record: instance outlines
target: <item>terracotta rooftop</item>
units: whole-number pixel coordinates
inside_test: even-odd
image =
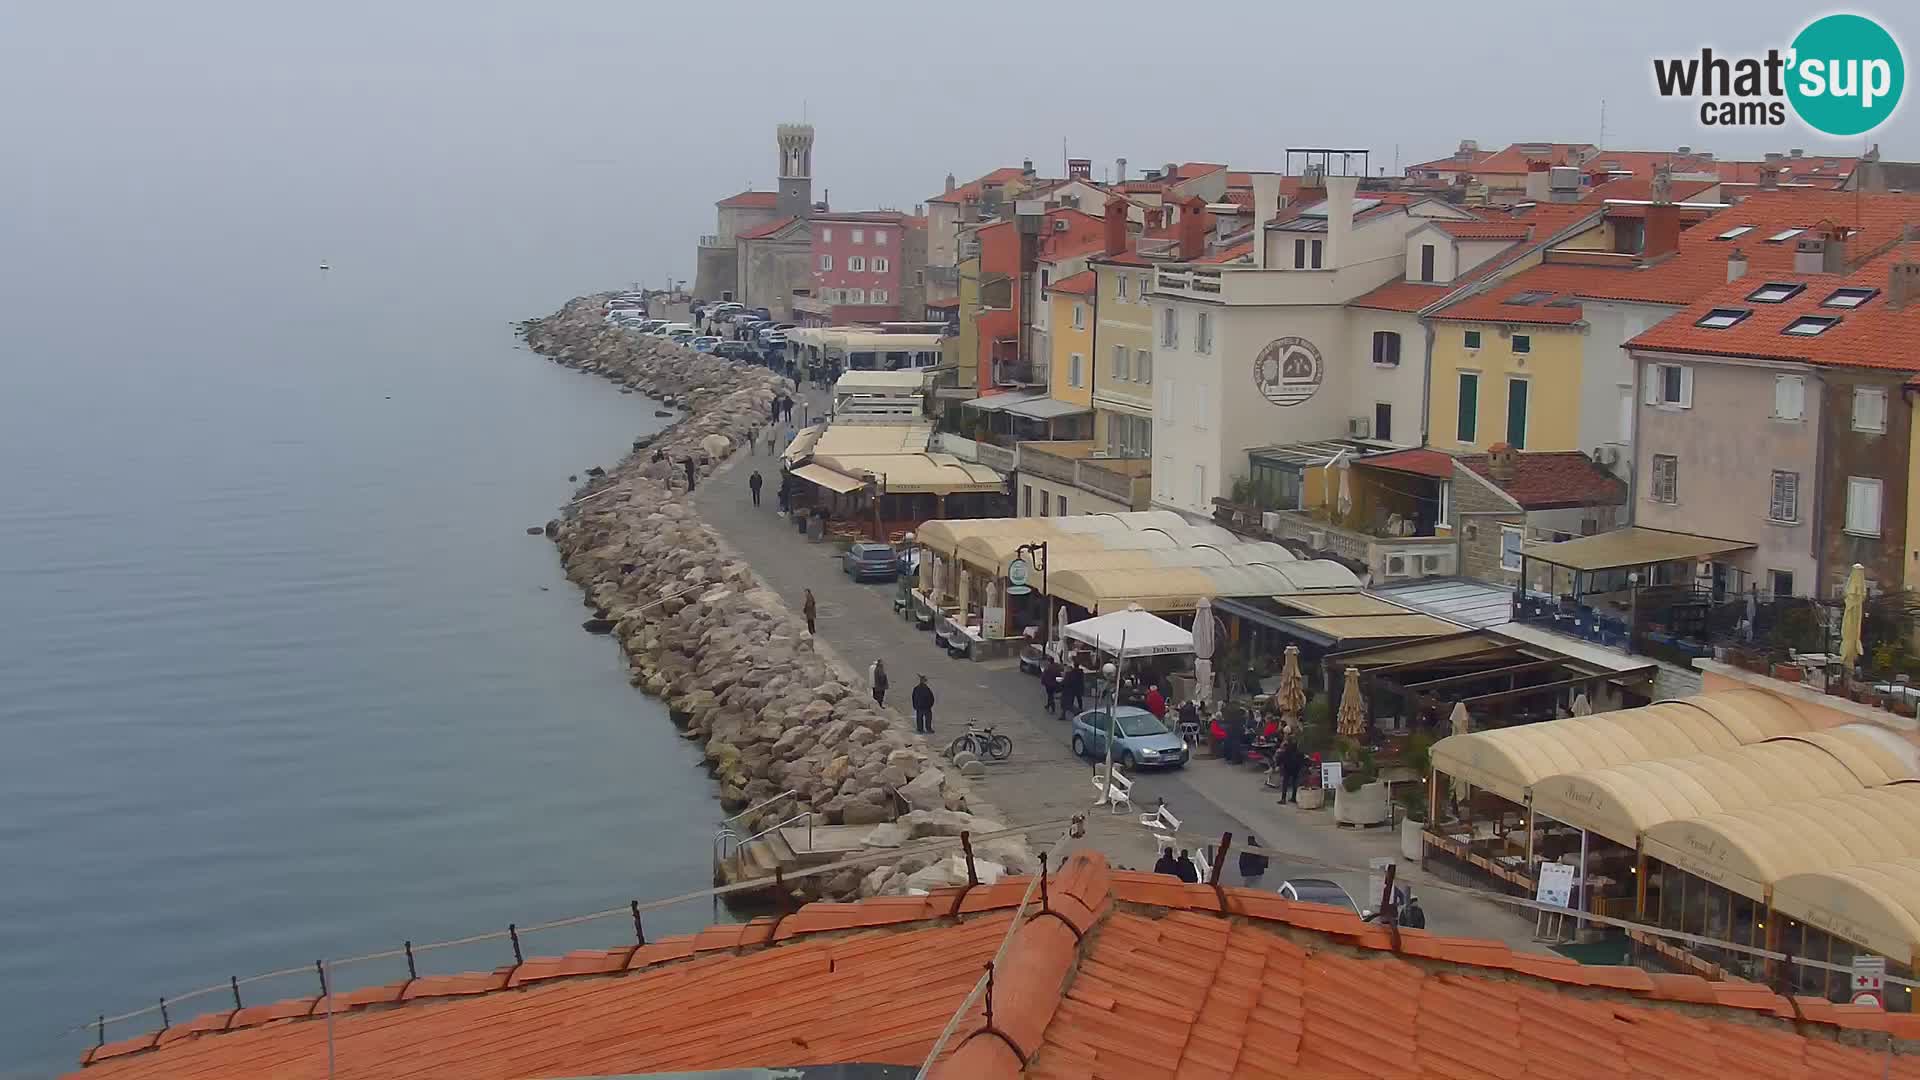
[[[1500,175],[1523,175],[1529,171],[1529,165],[1536,162],[1544,162],[1550,165],[1580,165],[1582,152],[1591,148],[1590,144],[1547,143],[1515,143],[1475,163],[1470,170],[1475,176]]]
[[[1584,188],[1579,202],[1591,205],[1603,204],[1607,200],[1650,200],[1652,196],[1652,175],[1648,173],[1613,179]],[[1716,180],[1670,180],[1669,197],[1676,202],[1688,201],[1709,193],[1719,184]]]
[[[1578,226],[1589,227],[1599,223],[1599,209],[1571,204],[1542,204],[1514,214],[1504,214],[1494,221],[1461,221],[1435,218],[1432,224],[1461,239],[1499,239],[1514,237],[1513,243],[1447,284],[1394,280],[1349,302],[1349,306],[1414,313],[1478,282],[1494,276],[1561,235]]]
[[[1501,943],[1382,928],[1342,909],[1292,902],[1266,891],[1183,884],[1166,876],[1111,870],[1098,854],[1077,853],[1067,860],[1010,941],[995,974],[991,1027],[982,1002],[964,1014],[934,1075],[940,1080],[1178,1077],[1489,1077],[1578,1076],[1920,1078],[1920,1059],[1845,1044],[1920,1038],[1920,1017],[1782,996],[1764,986],[1577,963],[1557,956],[1514,953]],[[339,1080],[479,1080],[850,1063],[919,1064],[1000,947],[1028,881],[1014,878],[992,886],[806,907],[779,921],[763,919],[652,944],[529,962],[491,973],[434,978],[340,995],[333,1005],[333,1076]],[[304,999],[210,1016],[91,1052],[84,1080],[152,1078],[318,1080],[329,1075],[325,1007]]]
[[[1902,243],[1848,275],[1816,275],[1753,271],[1711,293],[1626,343],[1629,348],[1804,362],[1823,365],[1920,371],[1920,353],[1914,352],[1914,342],[1920,339],[1920,297],[1894,311],[1889,302],[1891,268],[1897,263],[1920,261],[1920,243]],[[1833,321],[1815,334],[1789,333],[1786,328],[1808,319]],[[1737,320],[1718,329],[1723,321],[1700,325],[1717,311]],[[1860,298],[1864,300],[1851,307],[1835,306],[1834,301]],[[1792,293],[1776,303],[1765,299],[1783,292]],[[1770,286],[1784,287],[1770,293],[1761,293]]]
[[[1096,284],[1096,278],[1093,270],[1084,270],[1053,282],[1049,287],[1052,292],[1075,295],[1087,295],[1094,291]]]
[[[1394,280],[1348,302],[1348,306],[1371,309],[1405,312],[1416,312],[1450,294],[1458,286],[1451,284],[1443,284]]]
[[[1147,267],[1155,264],[1132,250],[1116,254],[1104,254],[1095,256],[1091,261],[1115,265],[1139,267]]]
[[[1677,252],[1654,260],[1620,257],[1598,262],[1591,253],[1558,257],[1551,250],[1542,265],[1519,272],[1487,292],[1461,298],[1433,314],[1441,320],[1569,325],[1584,318],[1580,299],[1616,300],[1685,306],[1725,285],[1728,254],[1737,246],[1750,260],[1749,275],[1777,275],[1792,270],[1796,238],[1782,234],[1828,222],[1851,229],[1847,244],[1850,259],[1860,260],[1896,241],[1909,222],[1920,222],[1920,196],[1797,189],[1758,193],[1680,232]],[[1523,293],[1535,294],[1524,303],[1510,302]]]
[[[1177,180],[1187,180],[1217,172],[1227,167],[1223,164],[1198,162],[1186,162],[1176,166],[1171,176]]]
[[[1252,253],[1252,242],[1248,241],[1211,253],[1193,261],[1198,264],[1223,264],[1233,262],[1245,257],[1250,257]]]
[[[1527,223],[1514,219],[1489,221],[1471,220],[1434,219],[1433,225],[1452,236],[1464,239],[1518,240],[1527,238],[1531,231]]]
[[[971,182],[957,186],[953,191],[941,193],[924,200],[929,203],[963,203],[977,201],[988,186],[1004,185],[1023,178],[1025,174],[1023,169],[1016,167],[1004,167],[992,171]]]
[[[737,234],[737,239],[756,239],[770,237],[785,229],[797,221],[796,217],[790,216],[773,221],[754,229]]]
[[[1362,465],[1439,479],[1451,479],[1454,474],[1454,459],[1451,455],[1429,448],[1414,448],[1352,459],[1354,464]]]
[[[1443,171],[1456,172],[1470,169],[1479,163],[1487,160],[1495,155],[1498,151],[1486,150],[1477,150],[1463,154],[1458,151],[1449,156],[1412,165],[1405,168],[1408,173],[1415,171]]]
[[[1486,454],[1464,455],[1458,462],[1504,491],[1524,510],[1539,510],[1611,505],[1624,502],[1627,496],[1626,485],[1578,451],[1553,452],[1521,451],[1514,454],[1514,474],[1506,481],[1495,479]]]
[[[720,207],[772,209],[777,205],[778,192],[748,190],[719,201],[716,205]]]

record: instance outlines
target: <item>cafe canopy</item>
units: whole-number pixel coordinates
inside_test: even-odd
[[[1066,638],[1086,643],[1105,653],[1130,658],[1193,653],[1193,638],[1191,632],[1140,608],[1129,608],[1067,624],[1062,632]]]

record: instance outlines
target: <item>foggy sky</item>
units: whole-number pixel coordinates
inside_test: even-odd
[[[947,170],[963,178],[1028,157],[1057,176],[1064,152],[1094,158],[1097,179],[1122,155],[1137,169],[1177,159],[1280,169],[1288,144],[1370,147],[1376,170],[1447,154],[1463,136],[1493,147],[1518,139],[1598,141],[1605,98],[1607,147],[1660,150],[1686,144],[1734,157],[1803,146],[1810,152],[1858,152],[1861,140],[1825,140],[1800,127],[1734,134],[1699,128],[1692,106],[1659,100],[1650,88],[1649,55],[1780,47],[1818,9],[1783,1],[1509,6],[1366,4],[939,4],[832,2],[810,4],[516,3],[65,3],[16,0],[0,8],[0,131],[9,159],[0,183],[0,241],[51,228],[141,230],[143,220],[201,219],[209,229],[246,233],[250,222],[279,217],[310,231],[317,251],[334,228],[366,216],[418,213],[457,246],[461,221],[527,212],[616,238],[640,270],[690,276],[694,238],[712,229],[714,199],[774,182],[773,125],[804,115],[816,125],[815,191],[829,190],[835,208],[907,207],[937,192]],[[1874,137],[1890,159],[1914,159],[1918,115],[1912,103]],[[1856,9],[1883,19],[1915,55],[1920,19],[1912,9]]]

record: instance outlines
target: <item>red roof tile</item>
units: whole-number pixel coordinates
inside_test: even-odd
[[[1023,169],[1016,167],[1004,167],[992,171],[971,182],[957,186],[952,191],[941,193],[924,200],[929,203],[962,203],[978,201],[986,187],[1007,184],[1023,178],[1025,174]]]
[[[1053,292],[1076,295],[1089,295],[1094,291],[1096,284],[1095,273],[1090,270],[1084,270],[1052,283],[1049,289]]]
[[[1531,230],[1526,223],[1513,220],[1485,221],[1477,220],[1469,221],[1445,219],[1435,219],[1434,226],[1454,237],[1465,239],[1521,240],[1529,237]]]
[[[1514,474],[1507,480],[1495,480],[1486,454],[1465,455],[1458,459],[1461,464],[1503,490],[1524,509],[1537,510],[1619,504],[1626,500],[1625,484],[1578,451],[1553,452],[1523,451],[1514,455]]]
[[[1248,241],[1213,253],[1194,260],[1194,262],[1204,264],[1220,264],[1229,263],[1252,254],[1252,242]]]
[[[1406,312],[1416,312],[1448,295],[1455,287],[1448,285],[1397,280],[1379,287],[1349,302],[1349,306],[1373,309]]]
[[[1920,335],[1920,303],[1895,311],[1888,305],[1889,271],[1895,263],[1920,261],[1920,244],[1904,243],[1879,256],[1849,275],[1813,275],[1754,271],[1711,292],[1693,304],[1627,342],[1628,348],[1793,361],[1834,366],[1920,371],[1920,356],[1912,347]],[[1749,298],[1767,284],[1800,285],[1800,291],[1782,303],[1763,303]],[[1879,291],[1857,307],[1848,309],[1823,306],[1842,288]],[[1808,317],[1837,320],[1816,335],[1788,334],[1784,328]],[[1747,312],[1732,326],[1716,330],[1698,324],[1712,311]]]
[[[1579,202],[1589,205],[1599,205],[1610,199],[1621,200],[1651,200],[1652,174],[1616,178],[1593,185],[1584,190]],[[1718,184],[1715,180],[1685,180],[1675,179],[1670,182],[1670,198],[1676,202],[1688,201],[1708,192]]]
[[[1454,457],[1441,451],[1424,448],[1416,448],[1373,455],[1354,459],[1354,464],[1440,479],[1450,479],[1454,473]]]
[[[796,217],[789,216],[766,224],[755,229],[737,234],[737,239],[756,239],[769,237],[778,233],[797,221]]]
[[[778,193],[773,191],[761,191],[747,190],[719,201],[716,205],[720,207],[771,209],[777,207]]]
[[[1914,1034],[1907,1018],[1808,1001],[1796,1026],[1792,1005],[1756,983],[1717,982],[1519,954],[1498,943],[1404,931],[1399,938],[1346,912],[1239,888],[1225,890],[1227,917],[1213,888],[1109,868],[1099,855],[1076,852],[1054,873],[1048,910],[1030,909],[994,972],[992,1026],[983,1000],[964,1011],[934,1075],[942,1080],[1030,1077],[1530,1077],[1568,1071],[1607,1076],[1878,1078],[1889,1059],[1840,1037],[1846,1030]],[[955,923],[941,917],[958,891],[845,905],[811,905],[783,920],[780,944],[764,944],[769,922],[721,927],[681,940],[680,957],[710,939],[716,950],[608,975],[618,949],[521,964],[512,990],[391,1005],[392,987],[337,1005],[332,1025],[311,1017],[312,999],[291,1003],[289,1019],[228,1029],[224,1012],[91,1051],[85,1080],[286,1078],[372,1080],[597,1075],[861,1062],[915,1065],[924,1059],[1007,936],[1027,882],[1017,879],[967,893],[995,909]],[[855,933],[785,932],[798,919],[824,930],[884,925]],[[1910,1057],[1894,1057],[1892,1075],[1919,1077]]]

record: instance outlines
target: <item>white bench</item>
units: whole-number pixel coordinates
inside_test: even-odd
[[[1098,795],[1095,805],[1107,805],[1112,813],[1131,812],[1133,807],[1130,794],[1133,781],[1120,772],[1117,767],[1112,769],[1110,775],[1107,766],[1096,764],[1091,782]]]
[[[1139,820],[1142,826],[1155,831],[1155,839],[1162,847],[1178,847],[1178,841],[1176,836],[1164,834],[1158,830],[1163,830],[1167,833],[1177,833],[1181,826],[1181,821],[1170,809],[1163,799],[1157,802],[1155,810],[1150,813],[1140,815]]]

